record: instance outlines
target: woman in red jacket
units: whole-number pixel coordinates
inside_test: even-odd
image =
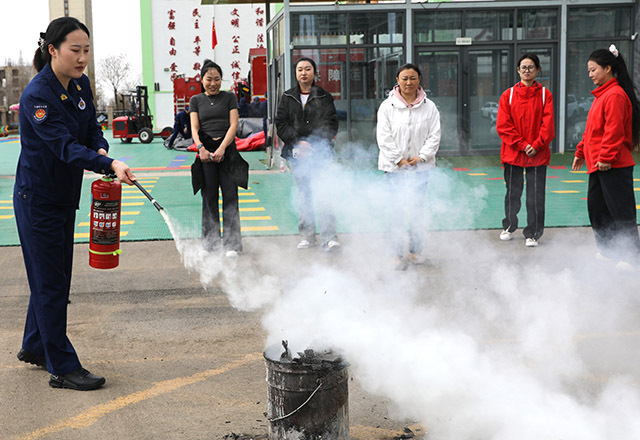
[[[640,144],[640,106],[625,61],[613,44],[609,49],[598,49],[590,55],[587,65],[590,78],[597,87],[592,93],[595,97],[588,114],[587,122],[582,140],[577,146],[572,168],[577,172],[585,163],[589,174],[588,195],[588,212],[598,249],[601,256],[619,261],[619,268],[626,269],[640,262],[640,239],[638,233],[633,182],[633,168],[635,164],[632,155],[632,149]]]
[[[546,173],[550,157],[549,145],[555,136],[553,101],[552,93],[535,81],[536,76],[541,70],[538,56],[527,52],[519,59],[517,71],[522,80],[504,92],[500,98],[496,126],[497,131],[502,141],[501,154],[507,191],[505,198],[505,217],[502,222],[503,229],[499,238],[504,241],[510,240],[518,225],[518,213],[521,207],[521,199],[524,183],[523,175],[526,170],[527,188],[526,194],[527,226],[523,231],[526,247],[536,247],[544,230]]]

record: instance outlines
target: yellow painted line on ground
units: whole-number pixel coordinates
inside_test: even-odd
[[[189,376],[166,380],[157,383],[150,388],[114,399],[103,404],[96,405],[75,416],[67,418],[48,426],[16,437],[25,440],[33,440],[71,429],[79,429],[88,428],[109,414],[127,407],[180,389],[228,372],[232,370],[263,359],[262,353],[251,353],[238,360],[227,364],[219,368],[199,372]]]
[[[249,226],[245,227],[241,227],[241,231],[277,231],[280,229],[276,226]]]
[[[588,172],[584,170],[579,170],[581,171],[569,171],[570,173],[577,174],[585,174]]]
[[[9,210],[14,208],[11,206],[6,206],[8,207],[2,206],[0,206],[0,209]]]
[[[640,191],[640,188],[634,188],[634,191]]]
[[[123,196],[122,199],[128,199],[126,200],[133,199],[146,199],[146,196],[142,195],[138,195],[136,196]]]
[[[14,217],[14,215],[0,215],[0,219],[10,219]]]
[[[138,183],[143,184],[157,183],[157,179],[149,180],[144,180],[140,179],[139,178]]]
[[[263,207],[247,207],[243,208],[239,208],[239,211],[242,212],[248,212],[265,211],[265,208]],[[223,212],[223,208],[219,208],[219,212]]]
[[[256,221],[269,220],[273,219],[269,216],[254,216],[250,217],[240,217],[240,220],[243,221]]]
[[[120,205],[122,206],[143,206],[144,204],[144,202],[125,202]]]
[[[255,193],[253,192],[243,192],[239,193],[239,196],[255,196]]]
[[[258,199],[250,199],[246,200],[239,200],[239,203],[258,203],[261,201]]]
[[[131,194],[135,193],[136,194],[140,194],[140,190],[139,190],[136,188],[131,189],[127,188],[125,189],[123,189],[122,192],[124,194]],[[150,193],[153,191],[151,190],[146,190]]]
[[[564,190],[566,191],[551,191],[552,193],[565,194],[569,194],[580,193],[580,191],[568,190]]]
[[[121,216],[138,215],[140,214],[140,211],[122,211],[121,214]]]
[[[484,173],[468,173],[468,175],[473,176],[485,176],[488,174]]]
[[[567,183],[582,183],[587,182],[584,180],[564,180],[560,182]]]
[[[251,217],[240,217],[240,220],[243,221],[260,221],[271,220],[273,219],[269,216],[255,216]],[[221,215],[220,218],[221,222],[223,219],[223,218]]]
[[[12,204],[12,200],[0,200],[0,204]]]

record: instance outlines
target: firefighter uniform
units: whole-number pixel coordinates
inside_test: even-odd
[[[79,204],[84,169],[102,173],[110,171],[112,159],[97,153],[100,148],[108,151],[108,144],[97,121],[89,79],[84,75],[78,79],[71,79],[65,90],[48,63],[26,87],[20,99],[21,150],[18,162],[13,198],[16,220],[31,293],[27,314],[22,348],[35,355],[45,357],[48,372],[58,376],[82,368],[74,349],[66,334],[67,308],[71,280],[75,217]]]

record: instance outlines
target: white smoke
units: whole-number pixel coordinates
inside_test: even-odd
[[[431,440],[537,440],[541,439],[636,440],[640,437],[640,395],[635,377],[639,352],[633,344],[637,338],[637,277],[612,274],[611,267],[594,259],[595,250],[590,233],[570,230],[546,231],[539,248],[526,250],[522,240],[499,242],[496,232],[425,232],[425,253],[431,264],[394,272],[389,244],[379,227],[384,221],[385,180],[344,166],[333,166],[315,189],[319,198],[331,196],[339,222],[358,234],[343,237],[343,254],[328,259],[319,249],[302,251],[261,244],[236,261],[213,255],[202,256],[197,242],[180,240],[178,231],[172,231],[186,267],[199,273],[204,286],[217,285],[227,293],[232,304],[242,310],[264,309],[263,324],[267,332],[266,347],[286,339],[293,353],[309,348],[330,348],[344,355],[356,380],[369,392],[387,397],[392,403],[391,414],[398,419],[417,420],[426,427]],[[472,214],[485,206],[488,192],[481,185],[465,192],[455,176],[436,169],[431,173],[426,214],[450,217],[452,226],[462,228],[473,224]],[[500,225],[501,213],[496,213],[496,227]]]

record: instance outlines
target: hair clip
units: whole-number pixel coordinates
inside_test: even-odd
[[[40,49],[43,54],[45,53],[46,45],[46,33],[41,32],[40,35],[38,42],[38,45]]]
[[[619,55],[619,53],[615,45],[613,44],[611,44],[609,48],[609,51],[617,58]]]

